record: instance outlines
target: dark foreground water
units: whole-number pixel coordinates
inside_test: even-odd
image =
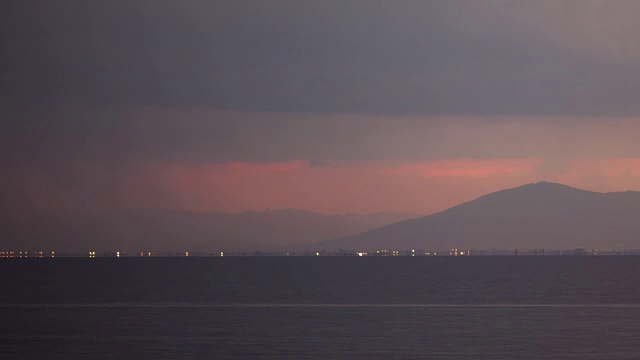
[[[628,256],[594,257],[521,257],[430,257],[366,258],[344,257],[228,258],[13,259],[0,261],[0,358],[32,359],[49,358],[111,359],[210,358],[415,358],[520,359],[524,358],[627,359],[640,358],[640,257]]]

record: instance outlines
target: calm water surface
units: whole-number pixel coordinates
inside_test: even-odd
[[[0,358],[82,358],[86,359],[141,358],[462,358],[474,359],[521,358],[630,359],[640,357],[640,257],[626,256],[596,257],[431,257],[365,258],[343,257],[229,258],[12,259],[0,262]]]

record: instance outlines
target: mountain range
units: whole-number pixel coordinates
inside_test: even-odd
[[[419,217],[413,214],[390,212],[370,214],[325,215],[305,210],[293,209],[250,211],[234,214],[215,212],[203,213],[180,211],[138,210],[115,210],[98,213],[65,213],[34,216],[25,221],[1,221],[0,230],[4,250],[56,251],[65,252],[107,251],[146,252],[187,251],[213,253],[219,251],[252,251],[346,250],[397,249],[447,250],[453,248],[478,250],[485,249],[568,249],[579,248],[640,249],[640,191],[601,193],[582,190],[556,183],[540,182],[492,193],[428,216]]]
[[[382,248],[447,250],[452,248],[471,249],[524,249],[545,248],[549,249],[590,248],[640,249],[640,193],[635,191],[603,193],[582,190],[556,183],[540,182],[492,193],[432,215],[403,221],[355,235],[316,244],[316,248],[329,250],[344,249],[378,249]]]

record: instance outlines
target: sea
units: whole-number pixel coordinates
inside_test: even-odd
[[[640,256],[614,256],[321,257],[197,257],[0,259],[0,359],[427,359],[640,359]]]

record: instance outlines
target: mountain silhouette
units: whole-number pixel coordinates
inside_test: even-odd
[[[625,192],[601,193],[577,189],[557,183],[540,182],[492,193],[432,215],[405,221],[364,232],[358,235],[346,237],[317,244],[317,248],[330,250],[337,249],[369,249],[380,248],[445,250],[452,248],[477,249],[531,249],[535,248],[558,249],[583,247],[588,248],[594,247],[623,249],[640,248],[640,192],[630,191]]]

